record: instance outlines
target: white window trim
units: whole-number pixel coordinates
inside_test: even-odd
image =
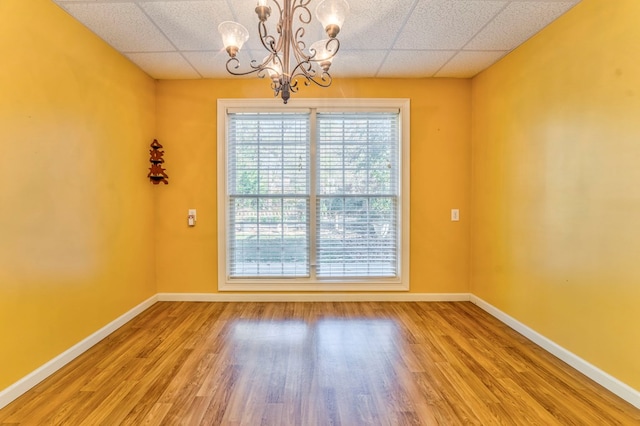
[[[217,205],[218,227],[218,291],[250,291],[254,292],[273,291],[406,291],[410,290],[409,273],[410,244],[409,240],[410,206],[410,99],[385,98],[375,99],[327,99],[299,98],[290,100],[286,108],[271,99],[218,99],[217,104]],[[399,275],[394,278],[367,278],[330,280],[326,279],[311,281],[307,278],[249,279],[228,279],[226,254],[227,234],[227,169],[226,135],[227,131],[227,111],[231,109],[235,110],[260,111],[269,109],[273,111],[289,111],[301,108],[312,108],[338,110],[376,111],[382,109],[396,108],[400,110],[400,168],[401,172],[399,200],[401,207],[401,215],[399,223],[400,252],[399,257]]]

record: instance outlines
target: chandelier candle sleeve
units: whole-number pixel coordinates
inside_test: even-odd
[[[316,16],[329,38],[308,45],[305,37],[307,33],[305,26],[311,24],[312,16],[309,7],[312,0],[258,0],[255,10],[258,17],[258,35],[263,46],[268,53],[261,63],[253,59],[244,71],[240,69],[240,61],[238,53],[249,36],[247,29],[239,23],[228,21],[221,23],[218,28],[225,48],[230,57],[226,65],[227,71],[233,75],[245,75],[254,73],[261,78],[268,76],[271,80],[271,86],[275,96],[279,95],[286,105],[291,94],[297,92],[299,80],[308,86],[313,83],[321,87],[330,87],[332,80],[329,69],[341,43],[336,37],[340,30],[349,11],[349,4],[344,0],[322,0],[316,8]],[[276,34],[269,34],[266,24],[271,15],[272,9],[268,4],[274,4],[279,14],[276,30]]]
[[[259,0],[257,5],[255,11],[258,16],[260,21],[263,22],[267,20],[270,15],[271,11],[271,9],[267,4],[267,0]]]

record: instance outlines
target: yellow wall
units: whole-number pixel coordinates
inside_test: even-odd
[[[640,226],[640,166],[640,59],[640,3],[636,0],[585,0],[547,29],[472,81],[448,79],[395,80],[337,79],[330,89],[302,88],[297,97],[394,97],[411,99],[411,292],[472,292],[634,388],[640,389],[640,312],[635,305],[640,298]],[[270,97],[267,81],[254,79],[155,82],[47,0],[0,0],[0,49],[4,57],[0,72],[0,357],[0,390],[11,384],[157,292],[216,293],[216,99]],[[149,143],[156,136],[165,146],[170,185],[154,187],[146,179]],[[187,208],[198,208],[198,226],[186,227]],[[462,220],[456,224],[449,221],[450,208],[460,208]]]
[[[470,158],[470,81],[450,79],[410,80],[336,79],[330,89],[302,88],[295,97],[331,97],[335,98],[380,97],[411,98],[411,292],[468,292],[468,217]],[[166,148],[166,165],[171,184],[159,194],[157,208],[158,242],[157,253],[158,259],[157,280],[159,292],[211,293],[217,290],[216,148],[216,102],[218,98],[272,97],[268,81],[260,79],[226,79],[222,80],[158,81],[157,102],[157,120],[158,136]],[[187,227],[186,217],[188,208],[197,208],[198,224],[193,228]],[[461,208],[461,221],[456,223],[450,221],[450,208]]]
[[[640,0],[583,0],[579,5],[495,66],[473,79],[472,162],[472,244],[471,291],[475,294],[586,360],[636,389],[640,389],[640,185]]]
[[[0,391],[64,351],[155,293],[153,213],[153,189],[146,178],[148,164],[148,145],[153,139],[155,127],[155,82],[48,0],[1,0],[0,5],[0,159],[0,380]]]

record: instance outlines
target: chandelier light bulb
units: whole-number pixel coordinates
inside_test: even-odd
[[[223,43],[226,50],[231,57],[235,57],[237,53],[242,47],[249,37],[249,32],[245,27],[238,23],[231,21],[225,21],[218,26],[218,30],[221,34]]]
[[[316,17],[320,22],[330,38],[334,38],[339,32],[349,11],[349,4],[344,0],[324,0],[316,7]]]

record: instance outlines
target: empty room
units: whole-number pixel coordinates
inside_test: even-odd
[[[636,425],[640,419],[640,0],[0,0],[0,405],[0,425],[498,425]]]

